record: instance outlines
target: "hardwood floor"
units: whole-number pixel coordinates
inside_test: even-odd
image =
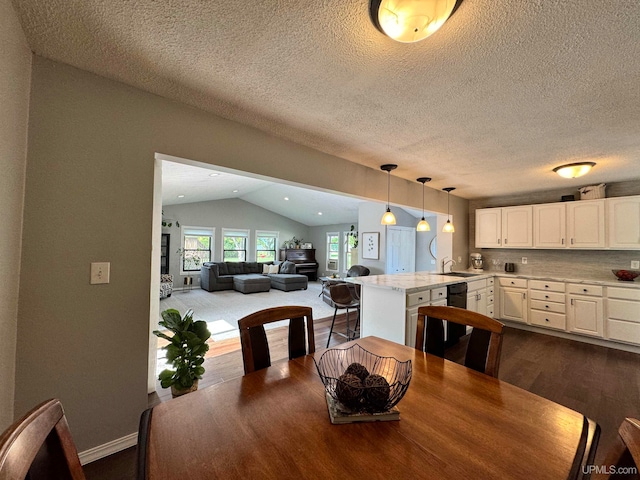
[[[582,413],[597,422],[602,430],[596,457],[596,464],[602,463],[605,454],[617,439],[617,428],[625,417],[640,418],[640,355],[511,328],[505,328],[499,379],[505,381]],[[135,479],[135,447],[84,466],[88,480],[125,479]],[[244,374],[240,350],[209,358],[205,363],[206,372],[202,382],[203,388]],[[272,350],[272,363],[277,358],[286,358],[286,329],[273,330],[269,339]],[[331,321],[317,321],[315,325],[317,350],[325,347]],[[171,397],[165,391],[150,397],[150,405]],[[446,355],[453,360],[458,360],[461,348],[453,348]],[[341,336],[333,335],[331,345],[345,342]],[[335,331],[343,331],[344,323],[340,322]]]

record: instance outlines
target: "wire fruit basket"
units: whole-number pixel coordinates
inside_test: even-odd
[[[412,367],[411,360],[402,362],[393,357],[383,357],[368,351],[357,344],[345,349],[328,349],[315,364],[326,391],[327,395],[337,402],[348,412],[357,412],[376,413],[389,411],[402,399],[408,388],[412,374]]]

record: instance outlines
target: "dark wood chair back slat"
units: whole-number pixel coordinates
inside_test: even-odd
[[[40,480],[84,480],[85,476],[60,401],[56,399],[51,399],[37,406],[6,430],[0,437],[0,478]]]
[[[502,344],[502,335],[504,324],[479,313],[456,307],[444,306],[428,306],[418,308],[418,320],[417,324],[415,348],[444,358],[445,345],[443,320],[473,327],[465,355],[464,366],[497,378]]]
[[[626,418],[621,424],[618,431],[619,435],[617,443],[612,448],[606,455],[603,465],[607,467],[607,471],[600,471],[596,470],[591,477],[592,480],[633,479],[640,479],[640,475],[638,472],[640,469],[640,420],[633,418]]]
[[[311,307],[297,306],[281,306],[262,310],[246,316],[238,321],[245,374],[271,366],[271,361],[269,347],[264,325],[270,323],[283,320],[289,320],[289,332],[288,347],[289,359],[315,352],[315,343],[312,311]]]

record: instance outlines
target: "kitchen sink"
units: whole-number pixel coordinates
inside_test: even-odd
[[[444,275],[447,276],[466,277],[472,277],[477,276],[483,274],[478,273],[458,272],[451,272],[449,273],[444,273],[440,275]]]

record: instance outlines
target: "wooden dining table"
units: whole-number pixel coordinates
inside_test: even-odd
[[[323,351],[273,365],[240,378],[224,382],[157,405],[143,414],[139,441],[139,476],[153,480],[176,479],[471,479],[581,479],[582,466],[592,460],[598,436],[598,425],[579,413],[514,386],[444,359],[378,337],[365,337],[334,348],[347,348],[355,343],[378,355],[412,361],[412,379],[406,394],[398,404],[401,420],[334,425],[330,422],[324,390],[313,359],[319,359]]]

